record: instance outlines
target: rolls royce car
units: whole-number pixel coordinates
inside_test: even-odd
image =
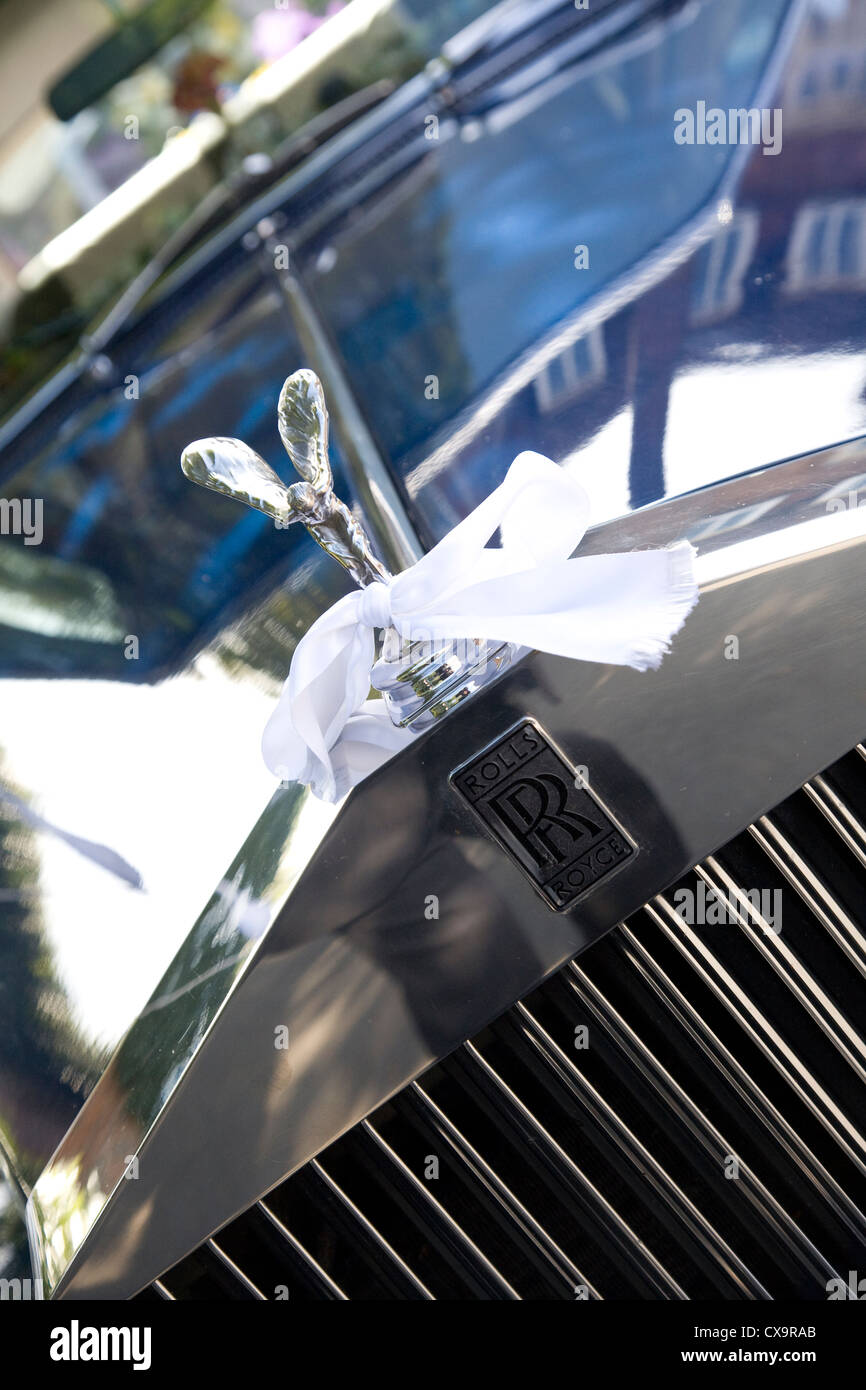
[[[262,162],[99,321],[9,405],[2,425],[0,575],[0,1131],[3,1297],[136,1302],[142,1319],[161,1301],[576,1300],[819,1302],[866,1296],[866,7],[848,0],[509,0],[462,13],[407,77],[340,98],[283,164]],[[205,436],[241,438],[292,483],[275,422],[282,381],[303,367],[319,375],[330,414],[334,486],[393,573],[418,561],[494,490],[522,450],[546,455],[584,486],[592,513],[581,556],[693,544],[701,598],[653,672],[522,649],[510,666],[333,803],[267,771],[259,744],[301,636],[352,584],[309,533],[190,484],[178,465],[183,446]],[[548,870],[564,858],[552,823],[508,837],[474,804],[469,767],[498,787],[539,747],[594,840],[557,897]]]

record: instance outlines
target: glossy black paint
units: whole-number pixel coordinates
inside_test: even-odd
[[[41,413],[6,430],[0,477],[4,497],[43,497],[47,541],[29,550],[11,536],[0,540],[2,786],[43,818],[37,831],[1,801],[3,972],[16,983],[17,1007],[0,1025],[0,1116],[12,1165],[24,1185],[34,1179],[183,941],[198,950],[192,923],[217,886],[229,941],[243,915],[225,889],[230,864],[272,792],[258,758],[259,733],[300,632],[342,588],[305,535],[276,533],[184,483],[176,463],[181,446],[200,433],[238,434],[281,469],[272,412],[281,377],[302,363],[294,323],[250,228],[268,213],[292,247],[295,268],[340,350],[367,420],[427,539],[437,537],[497,483],[517,450],[530,445],[575,468],[592,495],[596,521],[851,435],[864,428],[865,270],[859,237],[866,201],[863,83],[866,19],[858,7],[803,17],[775,2],[734,8],[740,28],[707,4],[633,7],[636,23],[601,47],[588,67],[559,61],[583,21],[570,5],[570,27],[533,57],[540,69],[507,73],[507,54],[486,54],[462,85],[425,75],[363,120],[178,269],[113,345],[101,374],[74,374]],[[787,124],[780,156],[705,147],[674,164],[662,117],[701,95],[760,87],[768,72]],[[443,991],[432,1001],[421,983],[411,987],[410,1009],[431,1056],[456,1038],[447,1019],[467,963],[447,940]],[[520,987],[528,944],[496,936],[500,975],[490,982],[490,1012]],[[142,873],[144,893],[59,840],[45,824],[113,850]],[[540,661],[508,717],[537,712],[550,688]],[[613,807],[631,774],[616,771],[622,728],[608,751]],[[581,283],[571,255],[577,242],[590,244],[590,277]],[[465,236],[460,259],[443,255],[455,227]],[[520,84],[543,105],[514,111]],[[447,385],[435,402],[423,394],[430,373]],[[440,145],[425,138],[427,115],[440,116]],[[596,698],[592,669],[574,700]],[[753,35],[753,57],[735,52],[744,31]],[[798,26],[785,47],[778,31],[793,14]],[[656,115],[635,145],[639,110]],[[139,637],[140,657],[125,658],[126,637]],[[387,852],[398,859],[408,847],[396,837]],[[533,294],[521,303],[530,260]],[[276,851],[265,835],[261,862]]]

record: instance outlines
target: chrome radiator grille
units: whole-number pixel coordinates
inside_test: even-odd
[[[827,1299],[829,1281],[866,1267],[866,808],[866,749],[859,745],[385,1105],[161,1277],[140,1298],[205,1299]]]

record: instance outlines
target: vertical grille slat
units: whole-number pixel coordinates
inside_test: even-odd
[[[642,1265],[643,1276],[663,1297],[685,1299],[685,1292],[624,1220],[613,1206],[586,1176],[578,1165],[540,1123],[532,1112],[501,1078],[472,1042],[464,1044],[464,1050],[482,1073],[534,1134],[536,1142],[540,1141],[553,1165],[573,1183],[580,1187],[597,1201],[617,1235],[632,1247],[633,1258]]]
[[[862,865],[866,868],[866,829],[848,808],[843,800],[820,775],[804,785],[804,791],[818,808],[848,848],[857,858]]]
[[[589,1184],[575,1185],[568,1172],[537,1141],[537,1131],[512,1109],[507,1099],[474,1064],[463,1048],[423,1077],[423,1085],[448,1112],[466,1144],[471,1144],[475,1152],[495,1154],[497,1170],[508,1172],[510,1191],[546,1231],[556,1230],[556,1243],[582,1274],[569,1296],[605,1298],[605,1288],[615,1285],[617,1267],[635,1295],[650,1293],[656,1285],[645,1276],[642,1259],[632,1262],[632,1251],[597,1205],[594,1189]],[[518,1278],[522,1277],[522,1249],[515,1244],[512,1260]]]
[[[330,1189],[354,1219],[367,1233],[385,1258],[393,1262],[398,1268],[406,1282],[412,1285],[420,1297],[425,1300],[431,1300],[435,1297],[375,1227],[329,1175],[320,1162],[314,1159],[310,1162],[310,1167]]]
[[[554,1239],[502,1180],[493,1168],[471,1144],[424,1089],[422,1083],[414,1082],[411,1089],[427,1109],[445,1139],[466,1164],[479,1174],[514,1221],[527,1231],[543,1251],[551,1266],[566,1285],[573,1287],[579,1285],[585,1286],[590,1299],[600,1299],[600,1294],[584,1274],[568,1257]]]
[[[771,818],[765,816],[756,824],[749,828],[749,833],[767,857],[795,890],[859,973],[866,978],[866,939],[850,916],[844,911],[826,887],[772,822]]]
[[[610,1030],[618,1045],[630,1057],[638,1056],[652,1088],[662,1102],[662,1114],[677,1117],[704,1161],[695,1163],[692,1183],[708,1178],[709,1193],[703,1201],[718,1213],[717,1220],[725,1223],[729,1240],[739,1249],[750,1248],[750,1266],[736,1254],[736,1264],[753,1288],[753,1297],[766,1298],[771,1296],[762,1281],[784,1276],[791,1289],[798,1287],[803,1273],[826,1281],[835,1270],[747,1163],[741,1162],[737,1181],[731,1182],[722,1174],[726,1157],[738,1154],[739,1147],[720,1130],[613,1007],[590,978],[572,962],[570,987],[578,993],[582,984],[593,998],[585,999],[590,1010]],[[761,1227],[760,1243],[753,1240],[756,1222]],[[769,1263],[767,1254],[771,1247],[778,1253]],[[686,1146],[678,1136],[677,1143],[686,1155]]]
[[[140,1297],[170,1299],[587,1299],[728,1300],[824,1299],[830,1278],[866,1265],[866,911],[866,744],[862,743],[815,777],[377,1110],[155,1281]],[[727,904],[724,918],[685,912],[684,902]]]
[[[743,902],[736,910],[737,924],[752,946],[773,969],[800,1005],[821,1029],[862,1084],[866,1082],[866,1044],[818,982],[779,934],[775,934],[756,909]],[[734,901],[740,903],[742,891],[720,864],[711,856],[695,871],[709,887],[734,895]]]
[[[173,1301],[208,1301],[214,1299],[233,1301],[258,1301],[258,1296],[249,1289],[248,1281],[238,1278],[235,1270],[211,1246],[210,1242],[206,1241],[179,1265],[163,1274],[160,1280],[159,1297]]]
[[[501,1191],[489,1182],[480,1167],[468,1160],[467,1145],[455,1146],[430,1109],[411,1088],[392,1101],[377,1117],[380,1135],[412,1171],[417,1183],[423,1173],[423,1184],[471,1243],[468,1249],[481,1249],[486,1259],[511,1289],[518,1298],[562,1297],[570,1294],[574,1282],[564,1277],[548,1248],[537,1240],[532,1227],[521,1221],[514,1206],[504,1202]]]
[[[866,1242],[866,1218],[815,1153],[742,1064],[710,1027],[706,1019],[687,998],[627,926],[623,926],[621,949],[626,960],[643,975],[659,998],[663,1007],[705,1054],[711,1063],[712,1071],[734,1096],[743,1101],[772,1141],[785,1153],[816,1189],[820,1200],[855,1239]]]
[[[452,1240],[463,1249],[473,1263],[484,1272],[498,1296],[511,1300],[519,1298],[519,1294],[432,1192],[429,1186],[423,1183],[378,1131],[375,1123],[365,1119],[362,1123],[362,1128],[399,1172],[415,1193],[447,1226]]]
[[[758,1279],[754,1277],[719,1233],[683,1191],[677,1182],[621,1117],[583,1077],[575,1066],[524,1005],[518,1004],[517,1009],[535,1035],[533,1042],[549,1064],[564,1072],[585,1106],[594,1114],[640,1175],[643,1181],[648,1182],[669,1210],[672,1220],[680,1223],[711,1258],[712,1263],[728,1267],[732,1284],[745,1297],[769,1297]]]
[[[257,1210],[264,1216],[273,1228],[312,1273],[315,1281],[321,1284],[322,1289],[338,1300],[346,1301],[347,1295],[284,1224],[265,1201],[259,1200],[256,1205]]]
[[[329,1172],[423,1283],[434,1299],[454,1297],[503,1298],[502,1282],[489,1271],[484,1260],[476,1257],[471,1239],[467,1240],[447,1212],[443,1215],[436,1204],[427,1200],[426,1185],[405,1171],[407,1164],[396,1165],[366,1131],[361,1128],[346,1135],[323,1156]],[[373,1118],[391,1135],[395,1115],[379,1111]],[[410,1156],[415,1162],[424,1152]]]
[[[710,988],[746,1034],[753,1039],[779,1072],[807,1103],[815,1116],[829,1131],[852,1160],[866,1175],[866,1165],[860,1152],[861,1140],[855,1128],[768,1020],[765,1014],[754,1006],[728,973],[677,916],[675,910],[662,899],[655,899],[660,911],[650,905],[644,910],[662,929],[668,940],[680,950],[694,971],[708,983]],[[679,940],[670,924],[671,920],[683,933],[684,941]],[[691,956],[685,949],[685,940],[694,948]],[[756,1020],[757,1028],[748,1021],[748,1012]],[[699,962],[699,957],[711,968],[706,970]]]
[[[265,1296],[261,1291],[247,1276],[214,1239],[210,1238],[206,1243],[208,1248],[221,1262],[255,1300],[265,1301]]]

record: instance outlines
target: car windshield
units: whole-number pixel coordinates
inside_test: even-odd
[[[11,504],[45,498],[40,545],[6,545],[0,553],[0,661],[6,673],[102,675],[137,683],[176,670],[282,574],[301,566],[307,540],[278,534],[259,513],[242,514],[185,484],[176,465],[179,449],[191,438],[214,433],[243,437],[283,474],[287,465],[272,424],[280,382],[307,358],[308,335],[331,341],[379,452],[403,487],[422,541],[436,540],[496,485],[520,448],[534,449],[578,470],[597,520],[858,431],[865,418],[857,365],[841,356],[847,318],[805,313],[809,293],[824,295],[823,221],[794,185],[786,188],[788,234],[778,236],[779,194],[772,143],[678,143],[673,136],[673,116],[681,107],[746,111],[773,101],[785,63],[796,73],[785,94],[785,139],[798,159],[819,101],[810,76],[833,26],[792,24],[789,0],[730,0],[729,4],[610,5],[593,24],[531,28],[492,58],[482,52],[420,86],[410,84],[260,198],[312,306],[301,334],[246,201],[222,235],[166,277],[149,306],[117,335],[101,381],[99,360],[5,452],[5,493]],[[702,416],[707,372],[723,383],[731,406],[708,432]],[[835,150],[835,180],[843,190],[856,186],[856,144],[841,138]],[[833,86],[833,120],[845,124],[859,108],[856,89]],[[805,359],[826,374],[827,391],[790,392]],[[802,242],[799,290],[780,289],[787,260]],[[840,257],[857,232],[857,205],[849,200],[841,226]],[[139,634],[140,658],[117,663],[118,641]],[[334,465],[349,495],[340,427],[333,431]],[[755,411],[754,391],[768,391],[778,408]]]
[[[3,41],[0,63],[0,418],[10,413],[75,347],[80,336],[195,211],[239,171],[262,173],[285,141],[338,102],[383,82],[392,87],[423,67],[449,37],[490,9],[490,0],[447,0],[434,6],[418,0],[162,0],[48,0],[35,6],[16,0],[0,0]]]
[[[593,470],[584,447],[622,412],[624,394],[615,363],[625,357],[614,336],[628,330],[622,314],[658,284],[665,304],[655,351],[670,359],[670,377],[684,337],[713,318],[699,303],[710,253],[717,293],[737,309],[755,229],[754,212],[739,206],[741,181],[750,159],[754,185],[772,174],[773,152],[729,143],[683,145],[674,139],[674,112],[680,108],[748,110],[768,103],[791,9],[786,0],[730,0],[724,5],[675,6],[647,13],[646,24],[591,52],[564,43],[525,68],[459,86],[450,116],[439,122],[422,160],[329,219],[317,209],[317,227],[298,257],[384,451],[402,479],[431,540],[443,534],[499,482],[515,452],[533,448],[560,461],[581,456],[597,519],[705,481],[698,458],[664,471],[661,458],[663,419],[619,453],[621,467]],[[694,303],[677,303],[683,263],[690,262]]]

